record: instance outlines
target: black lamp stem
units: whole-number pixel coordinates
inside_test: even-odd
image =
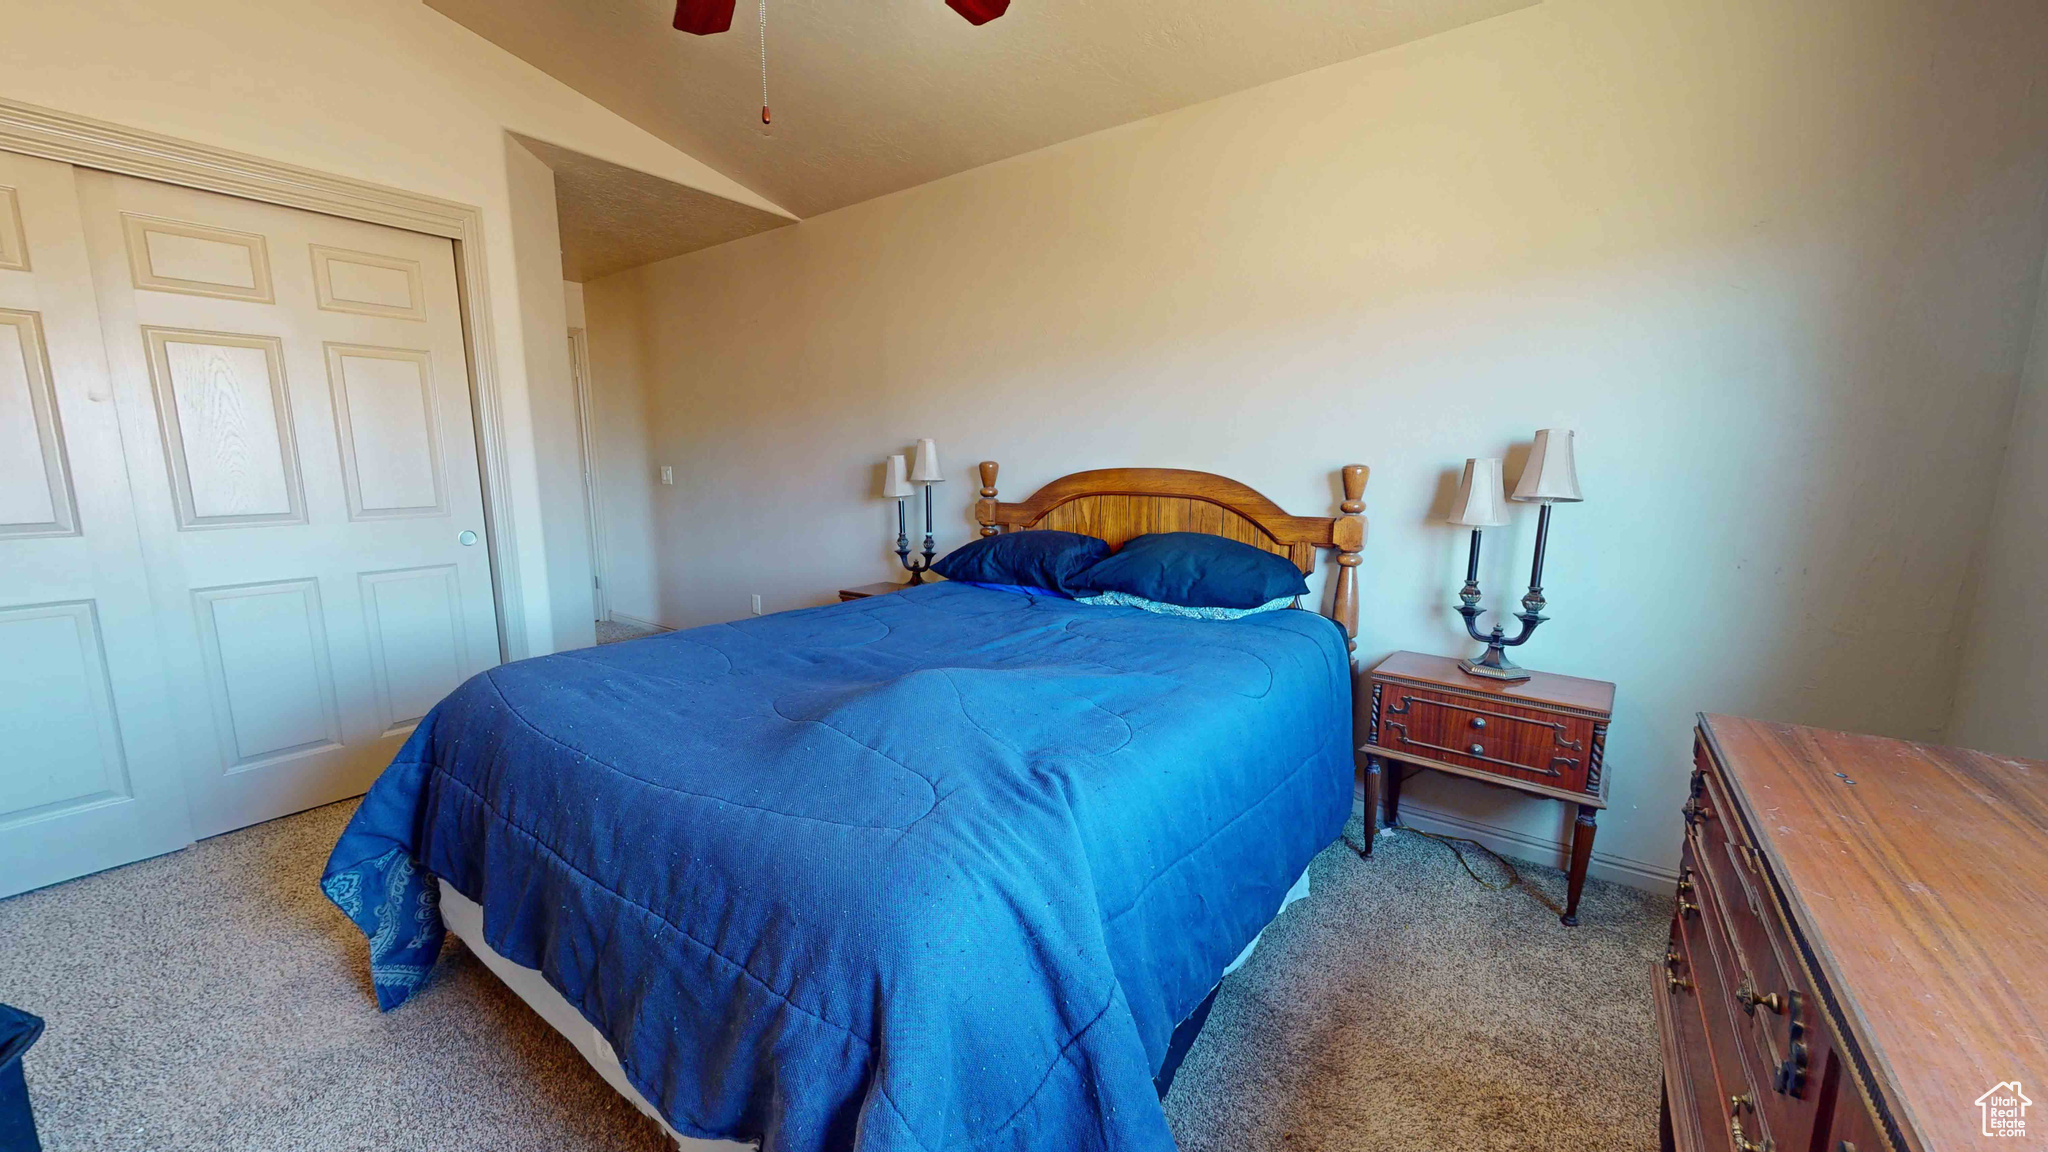
[[[897,498],[899,522],[899,531],[896,550],[902,565],[911,575],[908,584],[917,585],[923,584],[925,573],[931,568],[935,555],[935,543],[933,509],[930,484],[925,484],[924,489],[925,525],[921,564],[911,561],[904,498]]]
[[[1531,573],[1529,592],[1523,598],[1524,608],[1531,613],[1540,613],[1545,604],[1542,594],[1542,576],[1547,546],[1547,538],[1551,515],[1552,505],[1547,502],[1541,505]]]
[[[1541,613],[1546,604],[1542,594],[1542,575],[1552,505],[1546,502],[1541,505],[1529,590],[1522,599],[1523,611],[1514,615],[1521,624],[1515,637],[1507,636],[1503,627],[1497,624],[1485,635],[1478,630],[1477,621],[1484,611],[1479,606],[1481,595],[1477,579],[1481,532],[1473,528],[1468,563],[1467,581],[1460,593],[1457,610],[1464,619],[1470,637],[1488,646],[1480,657],[1460,660],[1460,667],[1469,674],[1505,681],[1526,681],[1531,675],[1507,659],[1506,649],[1526,642],[1537,626],[1547,619]]]

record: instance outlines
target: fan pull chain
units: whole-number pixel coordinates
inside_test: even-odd
[[[760,43],[760,60],[762,95],[761,120],[764,125],[771,124],[771,118],[768,97],[768,79],[766,42],[767,26],[767,0],[759,0],[758,12]]]

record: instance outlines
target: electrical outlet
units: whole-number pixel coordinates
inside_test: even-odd
[[[660,482],[664,485],[674,485],[674,476],[672,466],[660,466]]]
[[[751,594],[751,608],[752,614],[758,616],[763,614],[762,599],[760,594]]]

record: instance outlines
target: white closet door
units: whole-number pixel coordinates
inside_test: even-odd
[[[191,842],[176,733],[165,696],[165,670],[140,547],[91,280],[72,167],[0,152],[0,897],[181,847]]]
[[[188,759],[185,778],[195,832],[202,837],[363,792],[423,714],[458,682],[497,662],[496,627],[452,248],[447,240],[103,173],[80,172],[78,184],[155,603],[164,627],[171,691]]]

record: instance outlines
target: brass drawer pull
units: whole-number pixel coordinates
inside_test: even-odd
[[[1736,999],[1742,1006],[1746,1013],[1753,1016],[1758,1006],[1777,1014],[1784,1014],[1786,1007],[1785,998],[1777,992],[1757,994],[1749,980],[1745,975],[1734,994]]]
[[[1754,1103],[1747,1094],[1731,1096],[1729,1125],[1732,1148],[1737,1152],[1774,1152],[1774,1141],[1767,1137],[1760,1142],[1747,1139],[1740,1122],[1741,1111],[1745,1108],[1754,1109]]]
[[[1767,1137],[1760,1142],[1749,1140],[1745,1135],[1738,1116],[1731,1115],[1729,1122],[1731,1146],[1736,1152],[1774,1152],[1775,1146],[1774,1141]]]
[[[1673,945],[1668,949],[1665,959],[1667,986],[1671,993],[1694,990],[1695,986],[1693,982],[1677,975],[1674,968],[1685,960]]]
[[[1700,906],[1695,902],[1681,898],[1677,903],[1678,912],[1682,916],[1693,916],[1699,914]]]

